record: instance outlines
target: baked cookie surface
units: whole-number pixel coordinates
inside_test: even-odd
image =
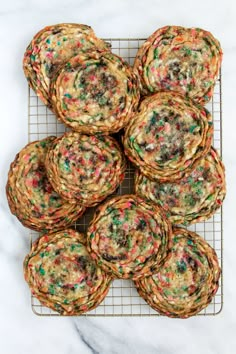
[[[139,74],[141,82],[143,94],[153,93],[163,90],[169,90],[178,92],[189,97],[195,101],[202,104],[206,103],[213,96],[213,89],[218,76],[222,58],[222,52],[219,41],[214,38],[211,33],[199,28],[186,28],[178,26],[167,26],[159,29],[151,35],[141,47],[138,52],[135,60],[134,67],[135,71]]]
[[[109,50],[109,45],[97,37],[91,27],[81,24],[62,23],[50,26],[44,28],[36,34],[28,46],[24,55],[23,64],[24,73],[31,87],[45,104],[51,107],[49,88],[51,79],[60,66],[79,53],[83,53],[92,50]]]
[[[73,57],[57,74],[52,81],[50,90],[54,109],[58,116],[63,122],[74,130],[88,134],[102,133],[107,134],[116,132],[125,126],[128,122],[138,104],[139,98],[139,89],[138,80],[131,67],[120,57],[110,52],[90,52]]]
[[[88,246],[92,257],[102,269],[119,278],[133,278],[133,279],[151,274],[154,270],[159,268],[166,256],[171,234],[171,226],[163,214],[160,208],[146,203],[146,202],[134,195],[121,195],[123,196],[114,197],[99,207],[88,229]]]
[[[99,305],[107,294],[111,280],[111,277],[101,270],[92,259],[87,251],[85,239],[84,235],[71,229],[68,229],[54,233],[45,235],[40,238],[34,243],[30,252],[26,257],[24,263],[24,275],[33,295],[44,305],[58,312],[62,315],[79,315],[91,310]]]
[[[165,181],[172,180],[176,180],[192,170],[195,162],[209,151],[212,140],[213,127],[211,117],[207,110],[203,107],[194,105],[191,101],[175,93],[169,92],[161,92],[146,98],[141,102],[138,113],[131,119],[125,131],[125,135],[123,141],[126,155],[141,171],[144,175],[153,180],[160,180]]]
[[[55,140],[52,147],[48,153],[46,159],[46,166],[49,179],[55,190],[66,199],[72,199],[77,200],[79,204],[86,206],[92,206],[97,204],[115,191],[123,179],[126,166],[125,158],[118,144],[114,138],[107,136],[92,136],[76,133],[78,132],[69,132],[60,137]]]
[[[215,149],[213,147],[203,158],[199,160],[195,167],[189,175],[175,182],[170,182],[160,183],[152,181],[137,171],[135,178],[135,191],[137,195],[154,203],[162,207],[165,211],[167,216],[172,223],[177,224],[186,224],[200,222],[210,218],[220,207],[222,204],[226,193],[225,170],[220,157]]]
[[[141,278],[135,281],[135,285],[141,297],[155,310],[161,314],[171,317],[187,318],[198,313],[208,305],[217,291],[219,284],[219,280],[221,272],[216,253],[207,242],[198,235],[185,229],[180,229],[176,228],[173,233],[173,244],[166,260],[160,270],[149,277]]]
[[[67,227],[77,220],[81,216],[85,209],[78,203],[74,201],[68,201],[64,199],[54,191],[47,177],[45,166],[45,160],[46,154],[54,142],[55,137],[46,137],[48,138],[30,143],[23,148],[16,156],[10,167],[6,189],[9,206],[12,212],[19,220],[22,224],[31,229],[40,231],[45,230],[56,230]]]

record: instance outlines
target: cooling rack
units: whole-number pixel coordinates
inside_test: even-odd
[[[109,292],[105,299],[97,308],[82,316],[159,316],[138,294],[131,280],[114,280]],[[63,134],[68,129],[56,119],[52,112],[40,101],[33,91],[29,87],[28,98],[28,133],[29,142],[35,140],[42,139],[50,135],[59,136]],[[202,236],[216,251],[221,268],[223,270],[223,224],[222,209],[220,209],[212,218],[204,222],[191,225],[188,229],[196,232]],[[213,98],[207,106],[212,115],[214,123],[214,146],[222,156],[222,108],[221,73],[215,85]],[[113,53],[118,54],[132,65],[138,48],[142,45],[145,39],[115,39],[107,38],[106,41],[111,43]],[[222,273],[219,288],[217,293],[212,302],[207,308],[200,312],[197,316],[206,316],[215,315],[221,312],[223,304],[223,271]],[[126,172],[124,181],[115,193],[117,195],[133,193],[133,182],[134,170],[133,166],[129,164]],[[31,296],[31,304],[33,312],[40,316],[60,316],[59,314],[41,305],[35,297]],[[87,212],[76,222],[75,227],[79,231],[85,232],[94,212],[94,208],[89,208]],[[32,231],[30,235],[32,241],[38,237],[38,233]]]

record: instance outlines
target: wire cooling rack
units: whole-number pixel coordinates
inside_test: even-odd
[[[115,280],[112,284],[109,292],[104,301],[94,310],[83,316],[159,316],[138,294],[131,280]],[[44,138],[50,135],[59,136],[63,134],[68,129],[56,119],[54,115],[40,100],[31,89],[29,89],[28,104],[28,125],[29,142]],[[204,222],[192,225],[188,229],[196,232],[202,236],[216,251],[221,268],[223,268],[223,235],[222,210],[220,209],[212,218]],[[207,106],[212,115],[214,123],[214,146],[222,156],[222,124],[221,81],[221,74],[216,83],[212,100]],[[145,39],[104,39],[111,44],[114,53],[119,55],[132,65],[138,48],[142,45]],[[211,304],[197,315],[215,315],[221,312],[223,304],[223,271],[222,273],[219,289]],[[133,166],[129,164],[123,182],[116,192],[117,195],[133,193],[133,182],[134,170]],[[34,313],[41,316],[59,316],[59,314],[41,305],[36,298],[31,296],[31,305]],[[75,228],[80,231],[85,232],[94,212],[94,208],[89,208],[85,214],[76,222]],[[38,233],[35,232],[31,232],[31,240],[37,239]]]

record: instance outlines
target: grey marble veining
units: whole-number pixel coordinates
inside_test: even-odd
[[[236,116],[235,112],[236,90],[236,46],[235,42],[236,24],[236,3],[231,0],[220,1],[208,0],[191,1],[183,0],[175,1],[135,0],[93,0],[87,1],[83,0],[40,0],[9,0],[0,4],[0,42],[1,46],[0,67],[1,76],[0,93],[0,115],[1,119],[0,142],[0,276],[1,283],[0,300],[0,354],[89,354],[93,353],[108,354],[235,354],[236,342],[236,287],[235,283],[236,259],[235,255],[236,243],[236,196]],[[221,42],[224,51],[223,68],[223,156],[226,167],[228,192],[224,207],[224,308],[222,313],[215,317],[198,317],[187,320],[177,320],[161,318],[44,318],[35,316],[31,311],[29,290],[23,279],[22,263],[25,255],[28,251],[28,232],[9,212],[5,195],[5,186],[9,165],[20,148],[27,143],[27,85],[21,66],[24,51],[33,35],[45,25],[62,22],[77,22],[90,24],[100,37],[146,37],[159,27],[169,24],[177,24],[185,26],[197,26],[210,30]]]

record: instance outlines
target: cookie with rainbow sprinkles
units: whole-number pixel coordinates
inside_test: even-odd
[[[210,303],[218,288],[221,271],[215,251],[204,239],[195,233],[184,229],[178,228],[173,231],[172,243],[173,242],[170,252],[163,265],[158,272],[154,272],[151,276],[141,278],[135,281],[135,285],[141,297],[155,310],[161,314],[166,316],[180,318],[186,318],[195,315],[205,308]]]
[[[117,132],[127,124],[136,108],[139,100],[139,87],[138,80],[131,67],[121,58],[113,53],[107,52],[101,53],[97,51],[78,55],[70,59],[66,64],[53,78],[50,89],[52,102],[55,111],[60,119],[67,125],[76,131],[91,134],[99,133],[106,134]]]
[[[152,274],[155,270],[159,269],[167,254],[171,232],[171,226],[159,207],[147,203],[135,195],[122,195],[111,199],[103,204],[99,206],[92,221],[89,226],[87,235],[88,239],[88,248],[92,257],[103,270],[119,278],[127,279],[128,278],[134,279]]]
[[[140,197],[148,200],[162,207],[165,211],[167,216],[172,223],[177,224],[186,224],[201,222],[208,219],[221,207],[226,193],[225,170],[224,166],[218,153],[214,148],[212,148],[203,158],[199,160],[190,174],[175,182],[156,182],[152,181],[137,171],[135,177],[135,191]]]
[[[143,95],[157,92],[163,90],[168,90],[175,91],[192,99],[198,103],[205,104],[212,96],[215,83],[218,77],[222,58],[222,50],[219,42],[211,33],[199,28],[186,28],[179,26],[166,26],[154,32],[144,43],[140,48],[135,59],[134,68],[140,77]]]
[[[117,142],[114,138],[107,136],[92,136],[70,131],[66,133],[61,137],[56,139],[53,143],[52,147],[48,152],[46,159],[47,174],[52,185],[57,192],[64,198],[70,200],[77,200],[78,203],[85,206],[93,206],[104,200],[107,196],[115,191],[123,180],[126,166],[125,158]]]
[[[45,160],[46,154],[56,138],[51,136],[39,141],[32,142],[27,145],[17,154],[15,159],[12,163],[9,170],[6,190],[9,206],[11,211],[19,220],[22,224],[31,229],[40,231],[45,230],[58,230],[67,227],[75,222],[83,213],[85,209],[78,202],[65,200],[55,192],[47,177],[45,166]]]
[[[140,170],[144,175],[153,180],[171,181],[179,179],[187,173],[190,173],[193,168],[196,161],[207,153],[211,147],[213,128],[211,116],[205,108],[196,105],[190,100],[176,93],[170,92],[159,92],[144,99],[141,103],[138,111],[130,121],[125,131],[125,135],[123,141],[126,155]]]
[[[63,315],[80,315],[95,308],[102,302],[108,291],[112,278],[99,268],[89,254],[86,247],[86,243],[84,235],[71,229],[68,229],[50,234],[46,234],[34,242],[32,247],[24,262],[24,275],[33,295],[44,305]]]
[[[79,53],[83,53],[92,50],[110,50],[109,45],[101,39],[97,38],[92,28],[89,26],[81,24],[65,23],[45,27],[36,34],[28,46],[24,55],[23,64],[24,73],[31,87],[45,104],[51,108],[50,96],[49,92],[50,82],[55,73],[59,68],[63,64],[71,58]]]

